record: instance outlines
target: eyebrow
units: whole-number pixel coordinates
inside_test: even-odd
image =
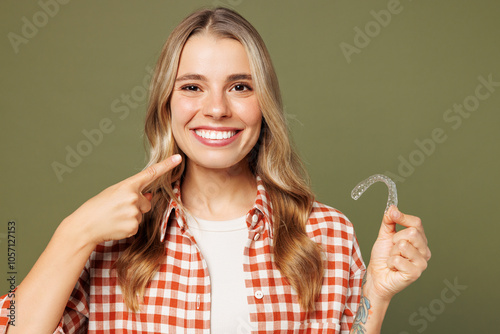
[[[175,82],[191,80],[208,81],[208,80],[205,76],[198,74],[193,74],[189,73],[176,78]],[[236,73],[238,74],[233,74],[228,76],[226,80],[227,82],[231,81],[244,80],[252,80],[252,76],[250,74],[242,73]]]

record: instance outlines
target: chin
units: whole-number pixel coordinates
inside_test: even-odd
[[[208,169],[223,169],[236,168],[240,166],[246,166],[247,164],[246,160],[243,156],[241,159],[234,159],[234,157],[230,158],[218,156],[209,156],[205,157],[201,157],[197,159],[192,159],[188,157],[190,161],[199,166]]]

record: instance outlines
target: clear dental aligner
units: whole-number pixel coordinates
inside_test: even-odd
[[[389,192],[387,204],[385,211],[386,213],[391,205],[397,206],[398,204],[396,184],[388,177],[384,175],[380,174],[376,174],[369,177],[356,185],[356,186],[351,193],[351,197],[356,200],[373,184],[377,182],[383,182],[387,185]]]

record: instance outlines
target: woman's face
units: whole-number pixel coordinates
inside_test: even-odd
[[[262,116],[252,81],[248,57],[241,43],[230,38],[217,38],[207,34],[199,34],[189,38],[182,51],[174,89],[170,100],[172,131],[177,144],[186,155],[190,162],[203,167],[216,169],[234,166],[243,160],[257,142],[260,132]]]

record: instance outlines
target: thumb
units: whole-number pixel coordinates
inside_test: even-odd
[[[142,195],[144,198],[145,199],[141,199],[139,205],[139,209],[143,214],[149,212],[151,209],[151,202],[153,195],[150,193],[145,193]]]
[[[381,227],[379,233],[379,238],[387,239],[391,239],[396,232],[396,224],[402,219],[404,219],[404,216],[398,209],[394,204],[384,214],[382,221]]]

